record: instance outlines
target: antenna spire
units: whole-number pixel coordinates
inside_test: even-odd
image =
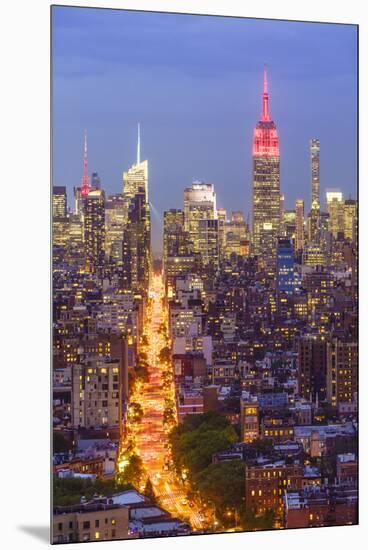
[[[263,92],[263,102],[262,117],[262,121],[268,121],[270,120],[269,107],[269,101],[268,86],[267,71],[267,67],[265,63],[264,67],[264,71]]]
[[[81,192],[83,197],[87,196],[90,190],[88,171],[88,164],[87,143],[87,132],[85,129],[84,142],[84,157],[83,164],[84,166],[83,171],[82,184],[82,188]]]
[[[137,147],[137,165],[140,164],[140,124],[138,121],[138,130]]]

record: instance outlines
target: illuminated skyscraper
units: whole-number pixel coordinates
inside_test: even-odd
[[[166,266],[168,256],[173,256],[184,255],[188,253],[187,235],[184,230],[184,211],[177,209],[171,209],[164,212],[163,242],[163,257],[164,263]]]
[[[112,195],[107,198],[105,206],[105,229],[106,233],[105,240],[105,250],[107,258],[111,261],[117,264],[121,264],[122,258],[122,243],[124,226],[123,223],[124,216],[123,207],[123,197],[120,193],[115,195]]]
[[[53,186],[52,207],[52,212],[53,218],[65,218],[67,211],[67,203],[66,186]]]
[[[344,203],[344,235],[345,239],[348,239],[355,242],[356,240],[357,211],[357,201],[352,199],[347,199]]]
[[[146,198],[147,204],[149,200],[148,195],[148,160],[142,161],[140,159],[140,125],[138,125],[137,155],[137,162],[130,167],[129,170],[123,173],[123,195],[124,203],[123,207],[124,211],[124,223],[127,223],[128,212],[131,199],[143,188]]]
[[[221,259],[224,256],[226,243],[226,229],[227,217],[227,213],[226,209],[222,208],[218,209],[217,210],[217,214],[219,234],[219,255]]]
[[[320,143],[319,139],[310,139],[310,154],[311,176],[311,205],[315,201],[320,207]]]
[[[123,282],[123,288],[144,294],[148,289],[151,258],[150,227],[150,218],[149,206],[146,200],[145,190],[141,188],[130,201],[127,223],[124,230],[122,248]]]
[[[123,283],[124,288],[140,292],[144,294],[148,289],[151,260],[151,233],[150,210],[148,195],[148,160],[141,161],[140,156],[140,126],[138,123],[137,157],[137,161],[128,171],[123,173],[123,216],[122,221],[124,228],[122,247]]]
[[[276,275],[277,291],[280,293],[292,294],[298,282],[294,270],[294,253],[292,243],[290,239],[280,238],[278,239],[277,256],[277,270]]]
[[[89,192],[87,196],[83,200],[83,207],[84,241],[86,260],[86,269],[94,273],[103,267],[104,259],[105,235],[105,196],[103,190],[94,190]]]
[[[198,232],[198,240],[199,252],[200,252],[203,265],[210,265],[217,269],[219,264],[219,242],[218,219],[203,219],[199,221]]]
[[[194,252],[199,252],[198,233],[199,225],[199,221],[203,219],[217,219],[216,196],[213,184],[205,183],[196,181],[189,187],[184,190],[184,211],[185,229],[189,235],[189,239],[193,244],[193,248]]]
[[[337,238],[338,234],[344,232],[344,205],[343,196],[342,192],[335,190],[328,190],[326,193],[326,210],[329,215],[329,225],[328,227],[330,232],[334,238]]]
[[[53,186],[52,205],[52,223],[53,245],[65,245],[68,237],[68,228],[67,207],[67,203],[66,186]]]
[[[298,252],[299,251],[303,250],[304,246],[304,200],[298,199],[295,204],[295,214],[296,224],[295,247]]]
[[[280,194],[280,232],[279,230],[280,236],[285,236],[285,198],[284,194]]]
[[[262,232],[267,233],[267,240],[268,246],[267,254],[271,253],[273,261],[276,255],[277,238],[280,232],[280,168],[279,141],[276,126],[269,113],[269,98],[266,68],[264,72],[263,105],[261,118],[255,127],[253,139],[253,246],[255,254],[261,256],[265,253],[261,243]]]

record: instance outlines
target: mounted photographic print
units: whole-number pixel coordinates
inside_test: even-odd
[[[52,288],[53,302],[52,421],[52,543],[62,543],[349,525],[358,523],[358,364],[357,43],[358,27],[354,25],[59,6],[51,7],[52,42]]]

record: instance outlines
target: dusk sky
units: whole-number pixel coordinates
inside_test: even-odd
[[[267,63],[271,114],[277,126],[280,140],[281,174],[281,190],[285,195],[286,208],[293,208],[296,198],[304,198],[307,212],[310,206],[309,138],[318,137],[321,143],[321,201],[323,205],[325,188],[340,188],[346,197],[357,195],[357,39],[355,26],[121,11],[85,8],[55,7],[53,13],[53,185],[67,185],[69,207],[74,206],[73,187],[80,185],[83,170],[83,151],[84,129],[88,132],[89,172],[97,171],[107,194],[122,192],[122,174],[136,159],[137,121],[141,123],[141,158],[149,160],[149,196],[153,207],[154,251],[159,247],[159,221],[165,209],[183,207],[183,189],[197,179],[215,184],[218,206],[251,214],[252,131],[260,116],[263,68]]]

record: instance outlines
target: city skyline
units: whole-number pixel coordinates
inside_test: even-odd
[[[70,205],[73,187],[79,185],[83,172],[83,131],[88,130],[90,172],[98,171],[106,194],[121,192],[122,172],[133,164],[135,157],[137,122],[141,123],[141,157],[149,159],[152,204],[159,216],[173,204],[180,204],[182,189],[196,179],[215,184],[219,206],[229,210],[242,208],[246,215],[251,215],[251,147],[253,127],[260,115],[263,65],[267,62],[273,116],[280,132],[280,185],[287,209],[293,208],[296,199],[303,199],[308,209],[310,202],[309,139],[318,138],[321,144],[321,202],[327,188],[340,188],[346,198],[356,196],[356,69],[351,61],[355,55],[355,27],[343,25],[318,24],[318,36],[324,35],[325,47],[320,56],[313,56],[315,28],[313,24],[231,18],[217,18],[113,11],[95,14],[96,10],[56,8],[54,15],[54,185],[66,185]],[[190,54],[186,57],[181,40],[168,59],[162,56],[162,45],[170,43],[174,26],[182,37],[192,37],[199,57],[189,71]],[[135,59],[127,61],[123,54],[111,50],[127,37],[132,40],[139,24],[147,31]],[[256,35],[261,45],[251,56],[239,56],[237,51],[230,57],[229,29],[234,30],[232,39],[238,48]],[[161,223],[152,215],[154,251],[161,247]],[[222,36],[225,45],[218,64],[214,65],[211,49]],[[156,46],[156,57],[149,51],[150,41],[156,40],[153,23],[160,23],[160,37]],[[169,101],[166,105],[154,83],[156,73],[160,78],[160,88],[168,89]],[[79,34],[90,30],[97,43],[77,40]],[[291,38],[297,41],[293,52],[286,55],[285,45]],[[198,124],[194,132],[188,125],[188,109]],[[109,28],[110,39],[103,41],[103,27]],[[130,85],[125,86],[119,81],[125,74]],[[105,24],[96,25],[96,17],[106,19]],[[199,74],[205,62],[209,65],[204,75]],[[104,93],[108,100],[105,106],[100,102]],[[231,197],[227,191],[230,179],[232,187]],[[343,36],[344,52],[338,49]],[[93,85],[97,76],[99,84],[98,91]],[[235,77],[238,82],[235,92],[232,83]],[[92,109],[97,98],[99,110]],[[157,113],[151,110],[155,100]],[[147,15],[152,24],[147,27]],[[142,72],[145,62],[148,70]],[[331,94],[331,88],[340,92]],[[304,74],[300,74],[302,61]],[[287,34],[283,39],[281,29]],[[176,101],[181,106],[175,110]]]
[[[124,13],[109,27],[109,14],[99,10],[98,24],[87,39],[91,58],[117,60],[105,82],[103,72],[82,95],[93,114],[60,99],[58,78],[54,78],[59,115],[66,108],[64,131],[71,131],[69,114],[75,113],[77,127],[83,120],[82,174],[69,191],[69,211],[66,186],[53,184],[52,207],[52,324],[52,473],[52,543],[142,538],[358,524],[358,202],[352,195],[351,167],[354,145],[349,136],[355,123],[350,102],[340,113],[336,106],[349,98],[340,88],[332,94],[334,70],[352,87],[352,75],[334,50],[337,63],[321,76],[327,50],[334,45],[318,24],[321,65],[308,32],[310,63],[302,67],[303,75],[294,72],[299,40],[298,23],[286,37],[289,44],[288,65],[276,64],[274,22],[254,21],[229,35],[229,19],[186,19],[149,13],[150,24],[121,28],[133,15]],[[125,111],[127,126],[135,125],[135,152],[120,158],[117,185],[109,186],[99,165],[111,167],[121,140],[111,135]],[[238,55],[249,30],[261,42],[245,72],[250,83],[247,113],[237,95],[242,86],[243,65]],[[268,29],[273,58],[262,65],[263,83],[258,91],[259,54],[264,57],[260,25]],[[83,81],[91,71],[73,50],[75,76]],[[120,70],[125,78],[122,88],[103,89]],[[293,90],[296,106],[285,91],[290,75],[299,88]],[[126,56],[137,73],[121,65],[120,36]],[[167,56],[167,40],[174,30],[179,42]],[[101,42],[100,27],[110,28],[108,44]],[[60,142],[54,150],[59,161],[66,151]],[[302,160],[293,157],[303,141]],[[248,130],[253,146],[244,151]],[[182,38],[195,40],[178,50]],[[207,73],[197,72],[205,58]],[[76,171],[71,157],[63,164]],[[308,167],[305,183],[302,166],[305,160]],[[103,119],[108,108],[115,120]],[[82,92],[76,79],[71,90]],[[176,88],[190,74],[186,87]],[[80,36],[79,24],[74,26],[75,37]],[[98,127],[104,142],[95,138]],[[214,95],[205,87],[211,81]]]

